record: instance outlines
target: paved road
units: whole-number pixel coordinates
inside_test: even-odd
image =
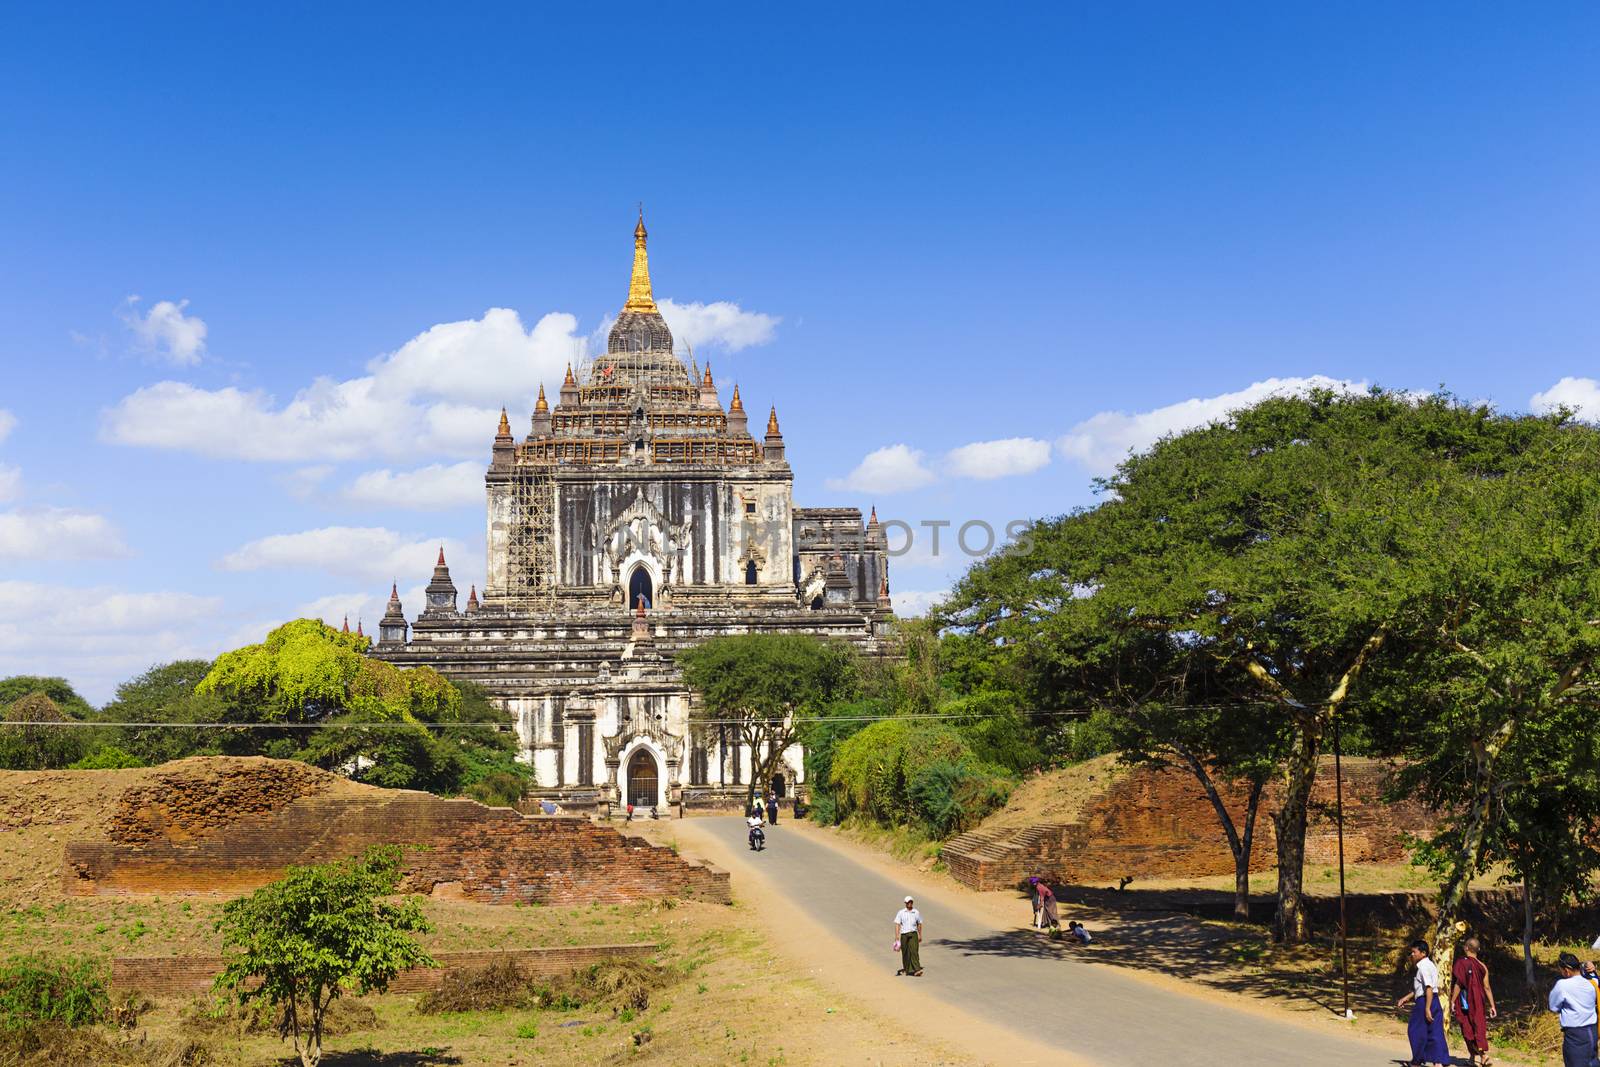
[[[1379,1067],[1405,1051],[1402,1044],[1386,1057],[1383,1046],[1233,1008],[1214,999],[1177,993],[1106,967],[1075,961],[1027,927],[1008,929],[979,921],[964,913],[944,913],[919,901],[928,937],[920,955],[927,975],[917,979],[894,977],[899,955],[891,952],[891,920],[907,888],[858,863],[847,854],[779,826],[768,830],[769,848],[757,855],[744,847],[745,825],[736,817],[694,820],[726,845],[741,864],[758,864],[792,901],[849,944],[880,949],[886,981],[915,982],[929,993],[1012,1029],[1022,1036],[1068,1050],[1103,1065],[1216,1064],[1232,1067],[1282,1067],[1287,1064],[1338,1067]]]

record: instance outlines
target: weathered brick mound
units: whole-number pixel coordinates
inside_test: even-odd
[[[297,799],[351,783],[328,772],[299,762],[256,758],[191,758],[163,765],[149,781],[124,790],[111,817],[109,837],[124,844],[143,844],[164,840],[178,842],[204,836],[240,821],[264,817]]]
[[[680,895],[725,903],[730,899],[727,872],[683,860],[672,851],[579,818],[533,817],[467,800],[445,800],[427,793],[360,786],[312,769],[266,760],[221,760],[211,773],[192,759],[147,783],[126,789],[104,840],[68,842],[62,866],[62,890],[69,895],[126,894],[240,894],[277,878],[286,867],[355,856],[376,844],[406,845],[403,889],[483,903],[567,904],[593,901],[624,902]]]
[[[1148,880],[1197,878],[1233,874],[1232,856],[1212,806],[1196,779],[1185,771],[1140,769],[1105,781],[1104,788],[1086,802],[1077,820],[1017,827],[1000,820],[1000,828],[981,828],[948,842],[941,855],[953,877],[976,889],[1009,888],[1034,874],[1073,885],[1109,884],[1130,876]],[[1433,825],[1427,810],[1415,803],[1388,804],[1381,799],[1389,770],[1376,760],[1344,760],[1345,857],[1348,863],[1396,863],[1406,859],[1406,835],[1426,832]],[[1336,863],[1337,849],[1332,759],[1323,760],[1314,786],[1306,852],[1309,864]],[[1282,783],[1274,783],[1265,791],[1256,823],[1252,870],[1264,870],[1275,863],[1275,834],[1270,814],[1278,805]],[[1242,787],[1225,787],[1220,792],[1239,826],[1247,793]]]

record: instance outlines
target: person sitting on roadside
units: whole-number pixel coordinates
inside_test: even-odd
[[[1084,946],[1092,944],[1093,938],[1089,931],[1078,921],[1074,920],[1068,923],[1066,936],[1077,941]]]

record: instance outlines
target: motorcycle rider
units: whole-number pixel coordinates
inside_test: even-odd
[[[758,807],[753,807],[747,819],[749,846],[752,850],[759,850],[764,847],[764,820],[762,810]]]

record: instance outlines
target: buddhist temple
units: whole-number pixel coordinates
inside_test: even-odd
[[[892,625],[884,528],[855,509],[795,507],[792,475],[775,405],[760,436],[752,435],[737,383],[724,408],[712,372],[679,348],[653,297],[643,213],[636,225],[630,286],[603,353],[565,376],[552,408],[541,386],[520,442],[504,410],[490,441],[486,476],[487,580],[460,611],[442,548],[435,563],[422,612],[409,622],[393,586],[373,655],[401,666],[429,665],[454,678],[480,684],[513,713],[524,754],[535,770],[538,796],[578,803],[604,801],[647,807],[742,796],[752,761],[729,727],[693,724],[693,698],[673,665],[676,652],[715,635],[759,632],[808,634],[847,640],[870,656],[888,651]],[[803,786],[803,753],[796,746],[769,787],[783,795]]]

